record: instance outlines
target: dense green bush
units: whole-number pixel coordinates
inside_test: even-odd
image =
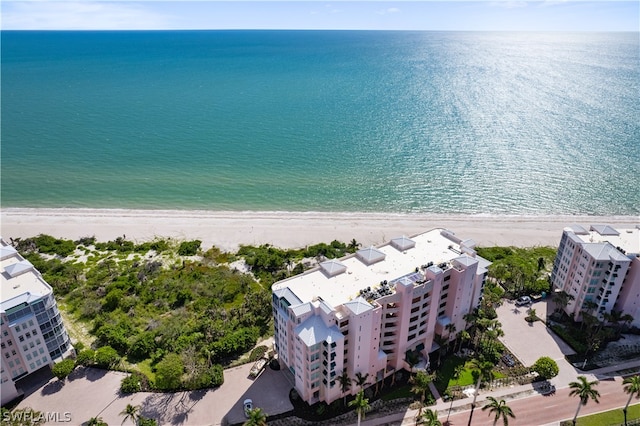
[[[52,374],[58,378],[59,380],[64,381],[68,375],[72,372],[75,367],[75,360],[68,358],[57,363],[51,368]]]
[[[255,347],[252,351],[250,355],[249,360],[253,362],[259,359],[268,351],[268,347],[263,345],[262,345]]]
[[[211,345],[210,350],[212,359],[219,362],[237,353],[246,352],[254,346],[259,336],[259,332],[257,328],[254,327],[250,328],[243,328],[238,330],[223,337]]]
[[[120,356],[117,351],[113,348],[109,346],[104,346],[97,349],[95,355],[95,362],[97,366],[104,368],[111,368],[117,365],[120,360]]]
[[[86,350],[81,350],[77,355],[75,361],[76,365],[86,366],[90,366],[94,364],[95,362],[95,351],[91,349],[84,349]]]
[[[555,360],[549,357],[541,357],[532,365],[531,369],[539,374],[540,377],[544,379],[550,379],[557,376],[559,372],[559,367]]]
[[[194,240],[192,241],[185,241],[181,243],[178,249],[178,254],[182,256],[191,256],[196,255],[201,245],[202,241],[198,240]]]
[[[134,370],[130,375],[126,377],[121,381],[121,385],[120,390],[123,393],[133,393],[137,392],[150,390],[150,384],[148,378],[143,374]]]
[[[157,388],[163,390],[175,390],[181,388],[181,378],[184,372],[184,365],[180,356],[176,354],[170,353],[165,356],[156,366],[156,379],[155,383]]]

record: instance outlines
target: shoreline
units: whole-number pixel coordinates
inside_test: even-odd
[[[543,215],[438,214],[330,212],[244,211],[185,210],[104,209],[82,208],[3,208],[1,214],[1,235],[5,240],[48,234],[58,238],[75,239],[93,235],[100,241],[108,241],[124,235],[129,239],[138,242],[160,237],[184,240],[201,239],[203,250],[215,246],[225,251],[236,251],[240,245],[270,244],[282,248],[297,248],[322,242],[328,243],[335,239],[347,243],[353,239],[365,246],[380,244],[400,235],[410,236],[436,228],[447,228],[463,239],[474,239],[480,246],[558,246],[563,228],[572,224],[587,226],[594,224],[607,224],[620,228],[640,226],[640,216]]]

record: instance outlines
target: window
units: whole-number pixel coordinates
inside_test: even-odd
[[[16,332],[20,331],[20,326],[18,325],[15,326],[15,330]]]
[[[29,362],[32,358],[33,357],[29,354],[27,354],[26,357]],[[13,366],[11,365],[10,365],[11,367]]]
[[[45,363],[47,363],[47,357],[46,356],[42,358],[42,362]]]
[[[3,350],[6,346],[4,342],[3,341],[1,344],[0,342],[0,346]]]
[[[27,339],[31,338],[31,333],[29,332],[28,331],[25,335],[25,336]]]
[[[6,352],[5,354],[5,358],[8,358],[6,359],[10,358],[10,356],[9,352]]]
[[[22,342],[24,342],[24,336],[20,335],[19,337],[19,341]]]
[[[35,364],[34,363],[30,363],[30,367],[32,370],[35,369]]]
[[[15,355],[17,354],[15,350],[12,350],[12,355],[16,356]]]

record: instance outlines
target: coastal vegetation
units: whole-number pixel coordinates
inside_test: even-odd
[[[196,389],[221,385],[223,378],[223,367],[233,363],[252,350],[260,339],[272,334],[272,321],[270,285],[277,280],[302,271],[327,258],[339,257],[354,251],[359,247],[355,239],[349,244],[339,242],[323,243],[296,250],[284,250],[267,245],[257,246],[242,246],[237,253],[225,253],[214,247],[204,251],[201,241],[180,241],[160,239],[137,244],[123,236],[107,242],[97,242],[93,236],[73,241],[40,235],[32,238],[11,240],[17,250],[34,265],[53,288],[61,310],[70,323],[68,327],[77,351],[76,365],[89,366],[129,371],[133,374],[122,382],[122,391]],[[71,372],[68,363],[56,368],[56,375],[62,380]],[[266,352],[267,346],[261,346],[245,359],[257,359]]]
[[[557,249],[550,247],[535,247],[529,248],[507,247],[477,247],[477,253],[493,263],[489,266],[489,276],[491,280],[499,284],[511,297],[516,298],[522,295],[539,294],[543,292],[549,293],[550,289],[549,274],[552,268]]]

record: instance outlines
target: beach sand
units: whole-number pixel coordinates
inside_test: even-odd
[[[42,233],[60,238],[75,239],[93,235],[100,241],[112,240],[120,236],[138,242],[164,237],[185,240],[199,239],[203,242],[202,247],[207,249],[214,245],[225,251],[234,251],[241,245],[256,245],[268,243],[281,248],[295,248],[336,239],[347,243],[354,239],[364,246],[380,244],[400,235],[410,236],[436,228],[447,228],[463,239],[473,239],[480,246],[557,246],[564,227],[576,223],[585,226],[593,224],[609,224],[619,228],[640,226],[640,217],[624,216],[509,216],[354,213],[298,212],[251,212],[95,209],[46,209],[8,208],[1,212],[1,234],[4,239],[35,236]]]

